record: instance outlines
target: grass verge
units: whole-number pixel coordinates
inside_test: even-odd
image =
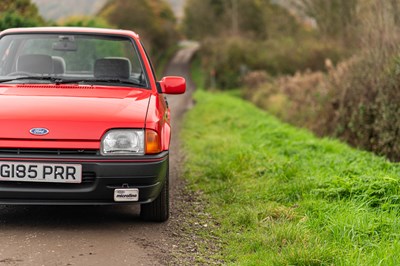
[[[186,116],[182,137],[187,156],[185,174],[193,189],[202,191],[208,203],[207,209],[218,225],[215,233],[223,242],[223,256],[226,263],[246,265],[400,265],[400,221],[399,217],[400,197],[400,166],[366,152],[356,150],[335,140],[317,138],[309,132],[285,124],[241,99],[225,93],[212,93],[198,90],[195,94],[196,106]]]

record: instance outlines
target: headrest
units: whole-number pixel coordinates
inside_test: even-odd
[[[38,54],[25,54],[27,55],[22,55],[18,57],[16,69],[21,72],[26,72],[40,74],[52,74],[53,72],[53,60],[51,56]]]
[[[125,57],[104,57],[104,59],[118,59],[123,60],[127,62],[128,62],[129,66],[129,73],[133,72],[132,71],[132,67],[131,63],[129,59]]]
[[[64,74],[66,69],[66,65],[65,60],[61,57],[56,56],[52,56],[53,64],[53,73],[56,74]]]
[[[130,63],[128,59],[114,58],[103,58],[95,61],[94,70],[94,77],[97,78],[110,78],[129,79],[130,77]]]

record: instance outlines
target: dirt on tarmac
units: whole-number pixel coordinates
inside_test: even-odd
[[[183,76],[188,80],[188,87],[186,95],[168,96],[168,100],[171,108],[173,133],[170,162],[171,194],[171,219],[165,223],[150,223],[142,222],[139,218],[139,208],[135,206],[0,206],[0,265],[111,265],[187,265],[195,261],[198,254],[196,236],[191,234],[187,227],[198,226],[200,222],[193,222],[193,214],[188,218],[184,208],[193,208],[193,203],[199,205],[190,193],[185,192],[184,183],[180,177],[183,154],[179,149],[179,131],[182,117],[191,104],[191,96],[194,86],[190,79],[189,64],[191,58],[197,47],[193,45],[180,50],[170,63],[165,74]]]

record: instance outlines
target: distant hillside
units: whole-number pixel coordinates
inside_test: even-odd
[[[92,15],[96,14],[107,1],[108,0],[56,0],[58,1],[50,0],[31,0],[38,6],[40,14],[45,18],[49,20],[53,20],[57,21],[57,20],[71,16],[82,15]]]
[[[84,15],[93,15],[97,13],[103,6],[107,1],[107,0],[48,0],[32,0],[32,2],[36,3],[39,9],[40,14],[45,18],[49,20],[57,21],[57,20],[71,16]],[[183,9],[185,0],[167,0],[171,5],[177,17],[182,17],[183,13]]]

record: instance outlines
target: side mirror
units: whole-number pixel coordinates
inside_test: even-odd
[[[183,94],[186,90],[186,83],[185,79],[181,77],[171,76],[167,76],[162,79],[159,83],[161,90],[162,93],[169,94]]]

